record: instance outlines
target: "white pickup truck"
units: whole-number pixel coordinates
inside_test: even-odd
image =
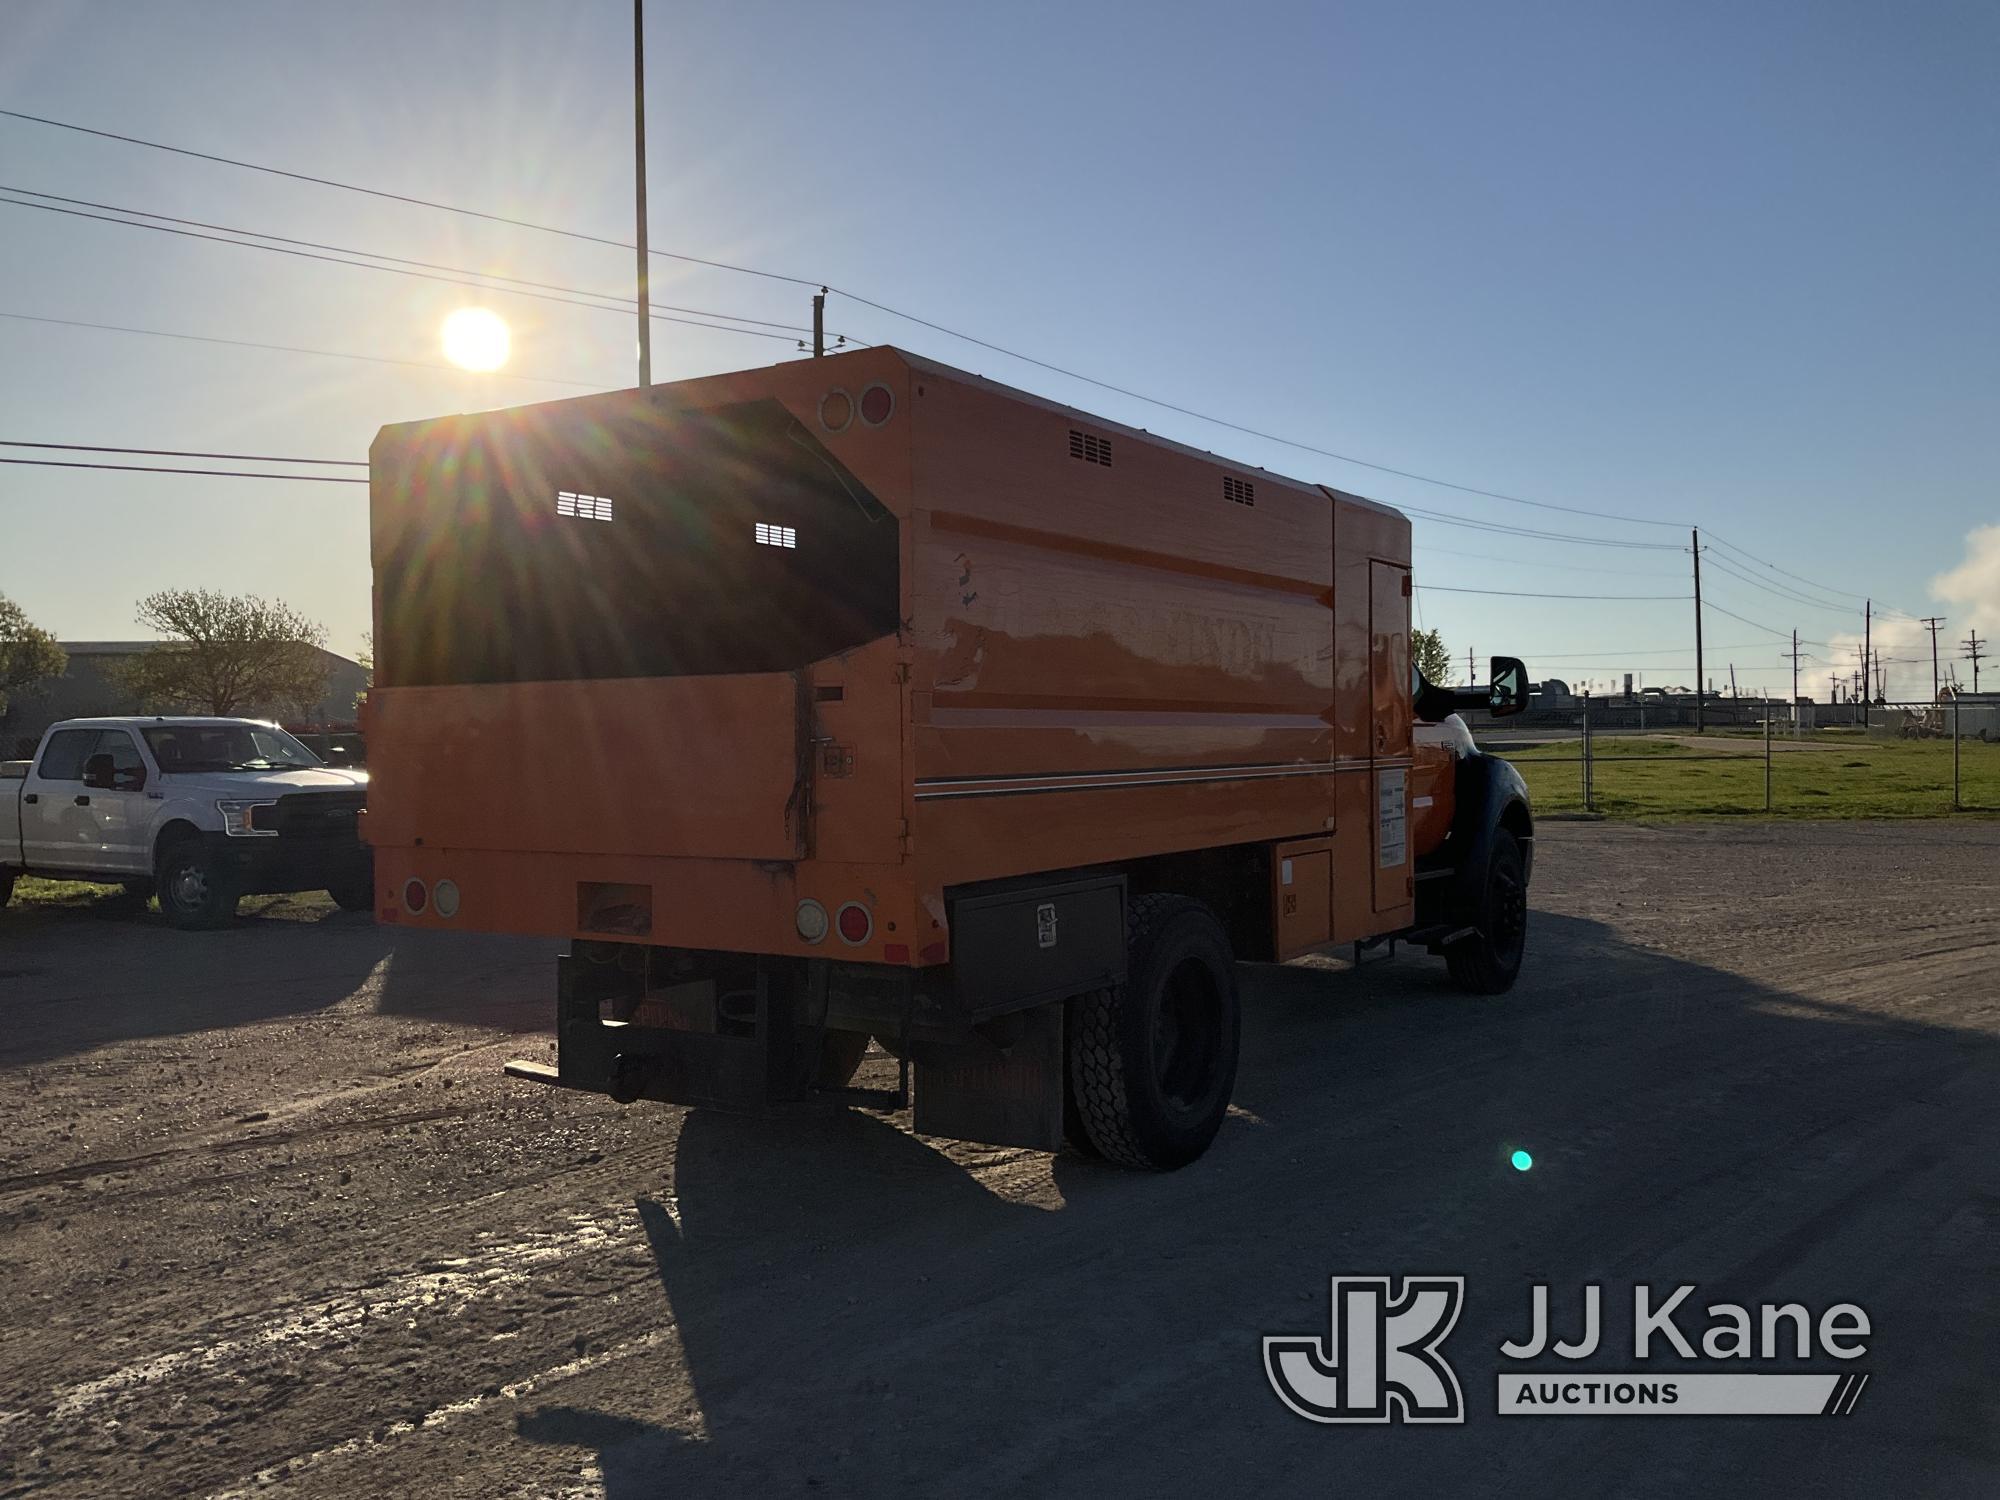
[[[156,891],[163,914],[176,928],[219,928],[233,919],[239,898],[248,894],[324,889],[346,910],[367,910],[373,906],[372,854],[359,838],[358,816],[365,802],[367,772],[328,767],[299,741],[272,723],[235,718],[135,717],[60,721],[46,733],[33,760],[0,763],[0,906],[6,903],[20,874],[124,884],[134,892]]]

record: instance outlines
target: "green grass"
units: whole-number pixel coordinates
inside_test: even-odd
[[[1830,818],[1950,816],[1953,750],[1949,742],[1870,739],[1855,733],[1806,742],[1818,748],[1774,749],[1772,760],[1773,813],[1777,816]],[[1663,759],[1659,757],[1711,754],[1688,743],[1647,736],[1599,736],[1593,744],[1594,811],[1613,817],[1658,818],[1764,815],[1764,761],[1761,753],[1743,754],[1740,738],[1714,750],[1712,760]],[[1506,757],[1522,771],[1538,811],[1582,811],[1581,769],[1572,759],[1580,747],[1573,741],[1508,752]],[[2000,746],[1965,740],[1961,745],[1961,801],[1966,813],[2000,814]]]

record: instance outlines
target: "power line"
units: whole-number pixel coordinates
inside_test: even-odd
[[[636,249],[635,243],[521,219],[231,158],[12,110],[0,109],[0,115],[25,121],[289,179],[601,245],[630,250]],[[651,255],[807,287],[819,286],[820,282],[726,262],[652,248]]]
[[[1052,373],[1221,428],[1350,465],[1451,490],[1530,507],[1638,525],[1678,527],[1680,523],[1558,504],[1476,487],[1361,458],[1272,433],[1145,394],[1009,348],[837,286],[827,289],[860,305]],[[3,116],[351,192],[624,249],[637,249],[636,244],[573,230],[226,157],[12,110],[0,110]],[[667,258],[804,286],[822,285],[815,281],[685,254],[653,251]]]
[[[244,348],[445,371],[462,375],[467,372],[456,366],[440,361],[424,361],[217,337],[0,311],[0,318],[29,322]],[[606,389],[604,383],[522,374],[509,371],[493,371],[487,377],[535,383],[560,385],[597,391]]]
[[[601,294],[580,291],[575,298],[405,267],[350,259],[308,250],[151,223],[16,198],[0,197],[0,203],[178,236],[402,276],[623,315],[631,309],[578,299]],[[655,320],[767,338],[789,343],[795,342],[791,334],[694,321],[684,317],[674,317],[655,312]],[[346,255],[370,256],[374,253],[337,247]],[[708,312],[703,316],[734,319],[735,315]],[[770,324],[775,328],[792,328],[792,333],[803,331],[790,325]],[[250,231],[230,230],[230,234],[255,234]],[[761,323],[765,320],[739,319],[735,321]],[[466,272],[466,276],[479,276],[485,273]]]
[[[368,461],[286,457],[232,453],[157,449],[13,440],[0,440],[0,447],[4,447],[162,457],[193,458],[230,461],[325,466],[369,467]]]
[[[1866,601],[1872,596],[1840,589],[1786,570],[1710,532],[1710,540],[1741,555],[1744,559],[1814,588],[1851,599]],[[1893,613],[1904,616],[1908,612],[1889,606],[1883,606]]]
[[[160,466],[115,464],[111,463],[0,457],[0,464],[149,473],[197,475],[215,477],[252,478],[341,483],[367,485],[369,480],[362,477],[272,473],[231,470],[215,470]]]
[[[1404,514],[1446,525],[1496,534],[1524,537],[1529,539],[1613,548],[1640,550],[1687,551],[1677,544],[1644,542],[1518,527],[1510,524],[1460,516],[1406,504],[1398,507]]]
[[[1413,585],[1417,590],[1425,592],[1444,592],[1520,598],[1633,602],[1651,602],[1684,601],[1691,597],[1678,595],[1662,596],[1646,596],[1528,592],[1432,585]]]
[[[616,305],[614,309],[623,312],[637,305],[634,298],[521,278],[499,273],[436,263],[217,224],[0,184],[1,191],[134,217],[317,250],[362,257],[391,264],[474,277],[537,290],[602,300]],[[721,319],[800,334],[812,331],[801,325],[668,304],[651,303],[670,312]],[[835,336],[853,343],[845,334]]]
[[[1593,565],[1565,564],[1537,558],[1525,558],[1514,556],[1501,556],[1485,552],[1446,548],[1427,543],[1413,543],[1413,549],[1431,554],[1475,559],[1492,563],[1612,576],[1658,579],[1675,579],[1678,575],[1659,572],[1604,568]]]
[[[1851,605],[1831,603],[1815,599],[1784,585],[1767,583],[1755,578],[1732,565],[1728,557],[1710,556],[1709,565],[1718,569],[1728,576],[1780,599],[1845,616],[1852,616]]]

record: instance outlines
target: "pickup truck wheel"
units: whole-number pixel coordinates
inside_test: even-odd
[[[11,899],[14,889],[17,877],[13,871],[0,871],[0,907],[7,905]]]
[[[1098,1155],[1118,1165],[1147,1170],[1174,1170],[1194,1160],[1209,1147],[1227,1111],[1238,1065],[1240,1016],[1232,954],[1221,926],[1203,904],[1183,896],[1152,894],[1132,899],[1127,915],[1128,973],[1126,985],[1075,997],[1068,1005],[1068,1073],[1077,1126]]]
[[[157,866],[156,885],[161,910],[171,925],[184,931],[222,928],[233,921],[240,896],[216,866],[202,840],[184,837],[162,850]]]
[[[343,910],[349,912],[372,911],[374,904],[374,888],[371,880],[327,888],[326,894]]]
[[[1489,995],[1504,993],[1514,985],[1524,956],[1527,921],[1527,881],[1519,844],[1510,832],[1496,831],[1486,885],[1475,921],[1476,933],[1445,949],[1448,972],[1456,985],[1471,993]]]

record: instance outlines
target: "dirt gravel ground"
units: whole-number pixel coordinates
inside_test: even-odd
[[[550,1057],[551,943],[386,930],[318,904],[280,901],[222,934],[183,936],[117,907],[0,912],[0,1494],[500,1497],[1247,1493],[1995,1495],[2000,1475],[2000,825],[1548,825],[1538,853],[1529,970],[1505,1000],[1458,997],[1432,960],[1248,968],[1240,1106],[1207,1158],[1175,1176],[1137,1177],[1067,1158],[925,1141],[891,1119],[815,1106],[764,1119],[619,1105],[504,1081],[505,1056]],[[1499,1418],[1497,1344],[1526,1333],[1529,1286],[1550,1282],[1562,1332],[1582,1282],[1606,1285],[1605,1369],[1629,1368],[1629,1286],[1700,1283],[1696,1300],[1859,1302],[1872,1318],[1866,1399],[1843,1419]],[[1315,1426],[1282,1409],[1261,1373],[1261,1335],[1323,1332],[1332,1273],[1465,1275],[1467,1306],[1445,1347],[1467,1392],[1468,1422],[1450,1427]]]

